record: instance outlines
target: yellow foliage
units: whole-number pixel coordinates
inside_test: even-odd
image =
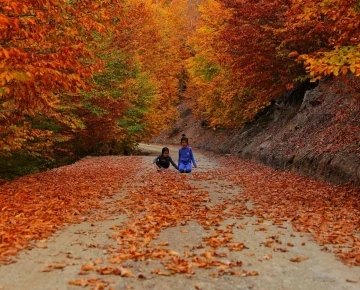
[[[325,76],[332,74],[336,76],[340,74],[345,74],[349,72],[349,71],[356,76],[360,76],[360,44],[356,47],[351,46],[341,47],[335,48],[334,50],[327,52],[319,52],[312,55],[302,55],[301,57],[304,61],[307,70],[313,82]]]

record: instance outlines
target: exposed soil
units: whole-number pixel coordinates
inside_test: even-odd
[[[304,86],[295,89],[279,99],[257,116],[254,121],[236,129],[228,130],[217,128],[216,130],[207,128],[204,120],[197,119],[192,113],[192,103],[185,99],[178,107],[181,117],[172,127],[153,140],[154,143],[171,144],[179,144],[182,134],[186,134],[189,138],[191,146],[224,154],[234,154],[244,158],[268,165],[280,171],[286,170],[293,171],[318,180],[328,181],[336,185],[351,184],[357,187],[360,186],[360,79],[349,79],[345,81],[338,79],[327,79],[314,88]]]

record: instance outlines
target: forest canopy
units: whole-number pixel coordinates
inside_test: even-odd
[[[92,154],[124,154],[138,142],[149,140],[171,125],[178,117],[176,106],[184,97],[193,101],[195,113],[211,127],[236,128],[251,120],[272,101],[303,82],[315,82],[329,76],[360,76],[360,5],[358,0],[280,0],[276,1],[232,0],[129,0],[125,1],[107,0],[15,0],[0,2],[0,165],[0,175],[4,176],[10,167],[19,167],[22,159],[32,166],[13,173],[14,176],[59,165]]]

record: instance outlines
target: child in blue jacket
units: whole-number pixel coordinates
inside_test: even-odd
[[[181,140],[181,146],[182,146],[179,150],[178,169],[181,173],[190,173],[192,169],[192,163],[196,169],[197,165],[192,151],[192,149],[188,144],[188,138],[183,133]]]

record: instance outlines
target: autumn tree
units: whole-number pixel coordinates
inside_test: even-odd
[[[220,54],[218,50],[218,44],[217,39],[221,33],[221,29],[224,23],[225,11],[224,7],[219,2],[213,1],[207,1],[199,5],[199,18],[198,27],[192,36],[191,35],[187,43],[191,50],[193,57],[188,59],[186,68],[189,72],[191,78],[187,89],[186,96],[195,100],[195,112],[203,119],[209,120],[211,126],[222,124],[228,120],[227,115],[224,109],[225,104],[220,97],[226,86],[224,81],[226,81],[225,74],[226,68],[220,63]]]
[[[54,150],[63,155],[86,154],[96,151],[99,147],[117,143],[126,146],[152,137],[178,116],[174,106],[179,98],[179,73],[184,52],[182,25],[176,31],[172,28],[181,23],[175,2],[170,2],[133,0],[125,2],[109,1],[28,1],[2,2],[0,8],[0,24],[2,28],[2,43],[0,54],[3,58],[0,68],[1,93],[0,128],[1,139],[0,144],[1,154],[12,153],[21,150],[37,155],[54,156]]]
[[[215,127],[236,127],[253,118],[258,111],[268,105],[270,101],[284,91],[287,84],[292,83],[292,76],[289,71],[293,61],[279,54],[278,47],[282,42],[278,32],[282,27],[281,16],[286,10],[286,1],[273,3],[268,1],[239,1],[235,0],[223,1],[210,0],[204,2],[200,7],[200,23],[191,43],[197,53],[190,63],[193,79],[199,88],[198,106],[204,118],[209,120],[210,126]]]
[[[359,76],[359,49],[358,45],[359,31],[359,9],[357,1],[334,1],[328,0],[310,1],[282,0],[278,1],[228,0],[206,0],[200,6],[200,21],[196,32],[189,43],[194,52],[194,57],[188,61],[188,67],[192,77],[192,85],[190,95],[197,100],[197,107],[202,119],[208,120],[211,127],[237,127],[250,120],[273,100],[277,99],[289,89],[310,79],[314,81],[331,74],[335,75],[352,73]]]
[[[314,81],[328,75],[332,75],[346,74],[350,72],[356,76],[360,76],[360,47],[359,43],[360,33],[360,9],[359,2],[355,0],[341,0],[337,1],[327,0],[308,1],[310,0],[300,1],[294,0],[285,15],[286,25],[286,29],[284,34],[283,47],[287,49],[291,53],[293,57],[298,57],[299,62],[304,62],[309,77]]]
[[[58,134],[49,127],[56,127],[67,128],[67,131],[73,131],[83,126],[73,113],[72,108],[79,104],[78,95],[80,90],[88,87],[87,80],[98,67],[98,63],[86,45],[91,31],[104,29],[94,18],[90,19],[83,8],[91,9],[99,2],[81,1],[76,1],[74,5],[69,2],[53,0],[47,1],[23,0],[25,1],[1,1],[0,8],[1,43],[0,53],[1,57],[0,72],[0,150],[2,154],[16,150],[25,149],[30,152],[37,153],[46,151],[55,141],[68,138],[67,134]],[[85,59],[93,59],[91,63],[85,63]]]
[[[118,26],[123,28],[118,30],[117,40],[114,45],[118,46],[120,50],[130,56],[129,61],[136,68],[139,77],[134,83],[138,88],[143,87],[139,92],[130,87],[129,94],[130,98],[133,102],[132,108],[122,124],[138,124],[131,127],[129,138],[137,136],[137,140],[148,140],[170,125],[178,116],[176,108],[180,95],[180,84],[184,67],[184,60],[189,57],[189,51],[185,44],[192,27],[186,20],[195,17],[192,13],[196,13],[195,7],[191,8],[192,2],[182,0],[166,1],[151,1],[134,0],[126,3],[126,7],[119,16]],[[149,104],[146,110],[143,104]]]

